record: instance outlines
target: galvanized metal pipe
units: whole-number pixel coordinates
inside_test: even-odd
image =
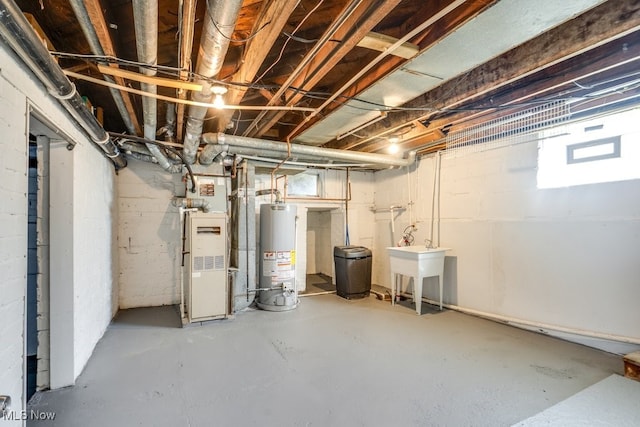
[[[372,153],[358,152],[343,150],[318,147],[296,144],[292,144],[290,148],[292,155],[308,156],[311,158],[319,158],[331,160],[370,165],[383,168],[394,167],[403,167],[415,163],[416,155],[414,151],[409,152],[408,157],[402,158],[394,156]],[[205,148],[205,152],[209,150],[209,145],[228,145],[230,151],[234,151],[232,147],[248,148],[254,150],[254,154],[260,151],[267,151],[286,156],[288,152],[288,148],[287,144],[279,142],[218,133],[207,133],[202,136],[204,142],[208,144]]]
[[[172,199],[172,206],[180,208],[193,208],[202,209],[203,212],[209,212],[210,208],[209,202],[204,199],[200,198],[184,198],[176,197]]]
[[[117,170],[126,167],[127,161],[94,116],[88,109],[72,83],[67,79],[62,70],[54,60],[35,33],[17,5],[11,0],[0,0],[0,34],[4,40],[45,86],[49,91],[70,114],[88,135],[93,143],[99,146],[106,156],[110,158]]]
[[[206,78],[216,77],[221,69],[242,4],[242,0],[217,0],[213,1],[209,0],[207,4],[206,18],[200,42],[200,48],[196,68],[196,73]],[[193,106],[189,107],[185,133],[183,153],[187,162],[194,163],[202,134],[204,121],[207,111],[207,107]],[[200,79],[196,81],[203,85],[203,91],[192,93],[191,99],[194,101],[211,103],[213,96],[210,82],[206,79]]]
[[[70,0],[71,5],[76,17],[94,55],[105,56],[104,50],[90,18],[83,0]],[[123,97],[121,92],[114,88],[109,88],[114,101],[127,129],[133,136],[137,133],[133,122],[125,105]],[[104,79],[111,83],[117,83],[111,76],[105,75]]]
[[[155,76],[157,71],[153,68],[157,65],[158,19],[158,2],[154,0],[132,0],[138,58],[139,62],[149,65],[149,67],[140,67],[140,72],[148,76]],[[157,100],[145,95],[142,99],[143,111],[143,127],[144,137],[149,140],[155,140],[157,125]],[[147,144],[147,147],[162,168],[171,173],[181,173],[183,166],[172,164],[158,145]],[[157,95],[157,86],[149,83],[141,83],[142,90],[153,95]]]

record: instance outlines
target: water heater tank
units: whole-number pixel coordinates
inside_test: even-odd
[[[296,206],[287,204],[275,203],[277,204],[263,204],[260,208],[260,286],[257,303],[261,309],[272,311],[284,311],[296,308],[298,301],[297,289],[295,279],[295,271],[296,255],[295,251],[296,229]]]

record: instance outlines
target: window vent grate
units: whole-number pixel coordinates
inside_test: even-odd
[[[449,133],[444,139],[446,145],[445,156],[456,156],[472,152],[484,151],[539,139],[536,132],[556,126],[558,135],[563,132],[562,127],[558,125],[569,120],[571,114],[569,104],[564,101],[554,101],[483,123],[475,125],[463,130]],[[533,138],[526,136],[533,134]]]

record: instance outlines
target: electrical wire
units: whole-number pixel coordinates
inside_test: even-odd
[[[450,113],[476,111],[480,112],[485,111],[507,109],[530,106],[555,100],[563,100],[569,102],[574,102],[581,99],[588,99],[590,94],[578,96],[559,96],[541,98],[519,103],[489,106],[450,108],[437,108],[426,105],[413,107],[391,106],[355,97],[342,95],[335,98],[332,103],[363,111],[383,111],[391,113],[398,112],[414,111],[436,113]],[[127,60],[107,55],[75,54],[51,51],[52,55],[62,58],[73,59],[94,60],[97,64],[106,62],[121,65],[153,69],[162,74],[177,78],[179,73],[185,73],[192,78],[202,79],[213,84],[221,84],[258,90],[263,89],[275,89],[280,87],[276,85],[265,85],[253,83],[226,82],[221,80],[208,78],[191,71],[176,67],[157,65],[151,65],[135,61]],[[302,93],[305,98],[321,100],[326,100],[332,95],[326,92],[310,91],[291,86],[288,90],[298,93]],[[623,78],[635,76],[639,73],[631,73],[616,79],[611,79],[586,86],[574,81],[574,85],[582,90],[586,90],[607,84]],[[371,108],[349,104],[352,101],[366,104]],[[636,86],[622,88],[626,90],[633,90]]]
[[[219,27],[217,22],[216,22],[211,14],[210,0],[207,0],[207,14],[217,32],[224,38],[229,41],[233,43],[241,44],[246,43],[255,37],[266,27],[271,24],[271,21],[265,23],[251,35],[244,39],[234,39],[227,36]]]
[[[254,81],[261,81],[264,77],[281,59],[283,55],[285,49],[287,45],[291,38],[287,38],[284,43],[282,47],[276,60]],[[325,0],[319,0],[317,4],[309,11],[292,32],[291,35],[295,34],[301,27],[304,23],[320,6]]]
[[[318,42],[321,39],[306,39],[301,37],[295,36],[292,34],[285,32],[281,33],[291,39],[298,42],[306,44],[310,44]],[[329,39],[328,42],[342,43],[342,41],[337,39]]]
[[[397,106],[393,107],[360,98],[341,95],[334,98],[332,103],[364,111],[384,111],[390,113],[412,111],[430,113],[446,113],[469,112],[495,111],[535,105],[552,101],[564,101],[574,103],[581,100],[589,100],[598,99],[614,93],[622,93],[640,88],[640,82],[636,80],[625,85],[621,84],[616,85],[609,90],[603,89],[592,94],[582,94],[571,96],[577,90],[583,91],[597,88],[626,78],[638,76],[640,72],[633,72],[618,77],[584,85],[576,80],[572,82],[577,89],[566,91],[549,96],[518,103],[487,106],[451,108],[437,108],[432,105],[426,105],[411,107]],[[54,51],[49,51],[53,56],[70,59],[80,59],[86,62],[104,63],[104,62],[131,67],[141,67],[155,70],[159,73],[178,78],[180,73],[185,73],[192,78],[202,79],[212,83],[224,84],[228,86],[236,86],[251,89],[276,89],[280,86],[252,83],[226,82],[204,77],[190,70],[174,67],[159,65],[154,65],[123,59],[108,55],[76,54]],[[288,90],[303,94],[304,98],[324,100],[331,98],[331,93],[304,90],[296,87],[291,87]],[[324,0],[320,0],[301,22],[298,27],[314,12]],[[260,80],[276,64],[274,62],[256,81]],[[353,101],[364,104],[370,107],[353,105]],[[288,37],[294,35],[287,33]],[[284,45],[281,54],[284,50]]]
[[[100,85],[115,88],[124,91],[161,100],[180,104],[200,106],[210,108],[220,108],[210,103],[194,101],[145,92],[146,91],[139,90],[94,78],[81,74],[66,70],[63,73],[68,76],[87,81]],[[267,110],[306,111],[308,112],[313,110],[313,108],[289,106],[257,106],[235,105],[226,105],[221,109],[234,110]]]

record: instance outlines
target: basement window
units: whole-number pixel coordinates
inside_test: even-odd
[[[539,188],[555,188],[636,179],[640,179],[640,123],[640,108],[608,116],[563,126],[565,131],[558,134],[558,129],[553,129],[547,134],[543,133],[542,138],[539,142],[537,183]]]
[[[582,143],[567,145],[567,164],[570,164],[596,161],[621,157],[621,136],[616,136],[599,140]]]
[[[319,175],[317,174],[299,173],[299,174],[288,177],[287,182],[286,194],[291,196],[320,197],[320,182]]]

